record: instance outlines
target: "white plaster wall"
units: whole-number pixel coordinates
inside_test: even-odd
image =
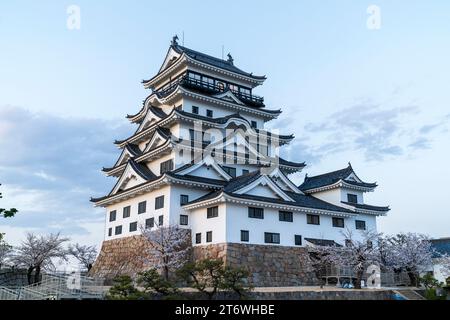
[[[226,233],[227,217],[226,219],[227,212],[226,205],[224,203],[216,205],[219,207],[219,212],[218,217],[207,219],[207,208],[201,208],[195,209],[190,211],[190,215],[192,235],[192,242],[193,246],[200,245],[210,244],[214,244],[226,242]],[[202,233],[202,244],[195,244],[195,237],[196,233]],[[206,232],[211,231],[213,232],[212,238],[212,242],[208,243],[206,241]]]
[[[290,246],[294,246],[295,235],[302,235],[303,247],[305,244],[304,238],[311,238],[333,240],[342,244],[344,239],[341,233],[346,228],[337,228],[332,226],[332,216],[320,215],[320,225],[308,225],[305,213],[294,212],[293,222],[287,222],[279,221],[279,210],[264,208],[264,219],[256,219],[248,217],[248,208],[233,204],[227,203],[226,215],[227,219],[226,224],[226,242],[240,243],[240,230],[248,230],[250,233],[250,244],[264,244],[264,232],[280,233],[280,245]],[[361,239],[362,233],[355,228],[355,218],[344,218],[345,227],[353,231],[355,239]],[[376,228],[375,217],[369,216],[357,217],[357,219],[366,221],[366,228]]]
[[[147,163],[148,168],[156,175],[159,176],[160,174],[160,164],[165,161],[172,159],[174,159],[174,152],[172,151],[171,153],[152,161]]]
[[[342,201],[343,201],[347,202],[348,200],[347,194],[353,194],[357,196],[358,202],[358,203],[362,204],[364,203],[363,192],[353,190],[345,188],[340,188],[341,196]]]
[[[159,215],[164,215],[164,225],[169,224],[170,200],[170,186],[167,186],[137,197],[123,201],[123,202],[111,205],[106,208],[105,231],[104,235],[106,240],[110,240],[140,234],[140,225],[145,225],[145,220],[152,217],[156,218],[154,219],[157,224]],[[155,210],[155,198],[160,196],[164,194],[164,208]],[[146,212],[138,215],[138,203],[143,201],[147,201]],[[130,217],[123,219],[123,208],[127,206],[131,206],[131,210]],[[136,221],[138,222],[138,230],[135,232],[129,232],[129,224]],[[109,222],[109,213],[114,210],[117,210],[116,221],[112,222]],[[122,225],[122,234],[117,236],[114,234],[115,230],[115,226]],[[108,228],[112,228],[112,237],[108,236]]]
[[[179,214],[188,215],[189,223],[187,227],[190,228],[192,224],[191,216],[190,212],[183,209],[180,204],[180,195],[189,195],[189,201],[192,201],[210,192],[209,190],[194,188],[188,186],[176,185],[172,185],[170,193],[170,206],[171,210],[169,220],[171,225],[178,225],[180,220]]]

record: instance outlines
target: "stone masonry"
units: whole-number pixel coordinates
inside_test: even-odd
[[[194,260],[206,258],[218,258],[224,260],[225,265],[244,268],[251,273],[249,282],[256,287],[273,286],[284,286],[317,285],[318,281],[313,270],[307,249],[300,247],[288,247],[264,245],[253,245],[230,243],[194,246],[192,256]],[[111,279],[118,275],[126,274],[132,276],[151,267],[152,263],[152,257],[146,255],[148,243],[141,235],[102,242],[103,243],[101,251],[89,275],[93,276]]]

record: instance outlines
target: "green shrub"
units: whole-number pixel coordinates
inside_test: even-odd
[[[146,295],[135,287],[132,280],[130,276],[125,275],[121,275],[116,277],[113,281],[114,285],[110,288],[106,296],[106,299],[111,300],[134,300],[145,299]]]

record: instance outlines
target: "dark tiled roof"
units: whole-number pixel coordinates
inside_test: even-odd
[[[225,192],[230,193],[231,193],[253,182],[258,179],[261,175],[259,170],[255,170],[243,175],[237,177],[230,180],[227,184],[224,189]]]
[[[143,178],[147,180],[152,180],[158,177],[146,166],[139,163],[137,163],[133,160],[129,160],[129,162],[133,169]]]
[[[284,192],[291,197],[295,202],[287,201],[280,199],[271,198],[259,196],[244,194],[237,194],[230,192],[223,191],[219,190],[219,191],[212,192],[204,196],[194,200],[188,203],[189,204],[197,203],[206,200],[212,199],[218,196],[223,192],[228,195],[234,197],[238,198],[264,202],[271,203],[275,203],[283,205],[295,206],[314,209],[321,210],[332,211],[342,213],[351,214],[355,214],[353,211],[337,206],[331,204],[308,195],[297,194],[292,192]],[[225,189],[228,187],[226,185]]]
[[[166,174],[169,176],[180,180],[197,182],[201,183],[210,184],[221,186],[225,185],[227,182],[222,180],[207,178],[202,177],[198,176],[186,175],[179,175],[173,172],[167,172]]]
[[[160,108],[152,106],[150,106],[150,110],[157,116],[160,118],[165,118],[169,115],[167,114]]]
[[[126,145],[127,150],[134,156],[138,156],[138,155],[142,154],[142,151],[140,150],[138,145],[129,143],[129,144]]]
[[[343,246],[339,244],[332,240],[321,239],[309,238],[305,238],[303,239],[315,245],[320,246],[332,246],[341,247]]]
[[[342,203],[348,205],[352,206],[356,208],[368,210],[384,212],[390,211],[390,208],[388,207],[375,206],[371,205],[354,203],[346,202],[342,201]]]
[[[305,162],[301,163],[293,162],[283,159],[284,158],[279,158],[279,164],[284,166],[297,167],[304,167],[306,166]]]
[[[310,177],[306,176],[304,181],[299,187],[302,191],[309,190],[325,186],[331,185],[339,181],[339,180],[343,180],[349,176],[350,174],[354,173],[352,166],[350,164],[347,168],[327,173],[315,176]],[[372,188],[377,187],[376,183],[357,183],[359,182],[345,180],[346,183],[357,186]]]
[[[432,247],[435,251],[435,253],[434,257],[438,257],[442,255],[449,255],[450,257],[450,238],[443,238],[439,239],[434,239],[430,240]]]
[[[253,78],[262,80],[267,78],[264,76],[256,76],[251,73],[245,72],[235,66],[231,62],[214,57],[197,51],[178,45],[172,45],[172,48],[177,52],[181,54],[183,52],[191,58],[203,63],[204,63],[232,72],[245,76]]]

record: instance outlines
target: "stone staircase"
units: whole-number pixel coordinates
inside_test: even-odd
[[[78,275],[68,274],[60,274],[54,275],[48,274],[44,274],[41,281],[38,283],[14,289],[5,287],[0,287],[0,300],[96,300],[103,299],[106,290],[101,280]]]
[[[405,299],[406,300],[426,300],[423,296],[418,293],[417,293],[415,289],[400,289],[398,290],[394,290],[393,292],[399,295]]]

